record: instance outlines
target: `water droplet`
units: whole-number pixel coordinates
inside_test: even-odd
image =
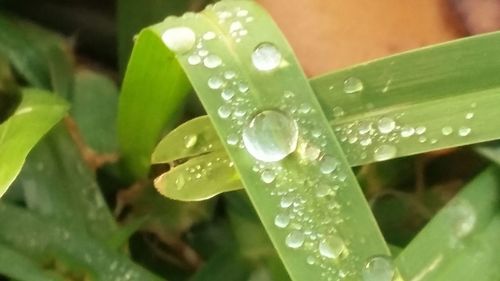
[[[359,123],[358,130],[359,134],[363,134],[362,135],[366,134],[370,132],[372,128],[372,123],[368,121],[363,121]]]
[[[339,164],[338,160],[336,158],[326,155],[328,156],[325,156],[321,159],[320,168],[321,173],[325,174],[329,174],[336,170]]]
[[[421,135],[425,133],[426,131],[426,127],[424,126],[420,126],[416,128],[415,131],[417,135]]]
[[[210,40],[215,39],[216,35],[214,32],[210,31],[206,32],[203,36],[203,39],[206,40]]]
[[[382,117],[378,122],[378,127],[379,131],[383,134],[387,134],[391,132],[395,129],[396,125],[395,121],[391,118],[387,117]]]
[[[316,188],[316,196],[320,198],[324,197],[331,194],[333,190],[326,184],[319,184]]]
[[[473,112],[469,112],[465,115],[465,119],[468,119],[469,120],[473,118],[475,114]]]
[[[229,71],[225,71],[224,74],[224,78],[228,80],[231,80],[235,78],[236,77],[236,73],[233,71],[227,70]]]
[[[224,100],[228,101],[228,100],[232,99],[235,94],[235,91],[231,89],[224,89],[221,94],[221,96]]]
[[[393,262],[390,257],[382,256],[376,256],[369,259],[363,268],[362,273],[363,281],[392,281],[395,275],[396,270]]]
[[[300,143],[298,148],[297,150],[302,159],[306,160],[307,161],[312,161],[316,160],[319,156],[321,152],[319,148],[312,144],[307,142],[304,142]]]
[[[244,17],[248,16],[249,12],[246,10],[239,10],[236,14],[237,17]]]
[[[208,50],[204,49],[202,49],[198,51],[198,55],[201,57],[205,57],[209,54]]]
[[[218,108],[218,113],[219,117],[223,118],[224,119],[228,118],[231,114],[231,111],[229,107],[225,105],[223,105]]]
[[[280,65],[282,58],[281,54],[274,44],[270,43],[260,43],[255,49],[252,54],[252,62],[255,68],[260,71],[270,71],[276,69]]]
[[[297,122],[286,115],[278,111],[272,110],[267,110],[256,115],[245,127],[243,131],[243,142],[248,152],[256,159],[266,162],[273,162],[281,160],[296,150],[298,138],[298,131]]]
[[[460,136],[464,137],[469,135],[471,132],[471,128],[467,127],[463,127],[459,128],[458,132],[459,136]]]
[[[249,86],[247,84],[243,83],[239,83],[238,85],[238,89],[241,93],[245,93],[248,92],[249,88]]]
[[[401,130],[401,136],[406,138],[409,137],[413,136],[415,132],[415,129],[413,127],[409,126],[403,126]]]
[[[327,239],[323,240],[319,243],[319,251],[321,255],[327,258],[335,259],[339,257],[344,251],[346,249],[344,241],[339,237],[337,236],[332,236]]]
[[[447,136],[453,133],[453,128],[449,126],[445,126],[447,127],[443,127],[441,131],[443,135]]]
[[[293,204],[294,200],[294,196],[290,194],[286,194],[281,198],[280,203],[281,208],[287,208],[291,206]]]
[[[298,231],[291,231],[287,236],[285,240],[286,245],[291,248],[295,249],[300,248],[303,244],[305,240],[305,236],[302,232]]]
[[[205,66],[206,67],[211,69],[219,67],[222,63],[222,61],[220,57],[216,55],[212,54],[204,58],[203,62]]]
[[[377,161],[382,161],[390,159],[396,156],[397,150],[395,146],[385,144],[380,146],[374,151],[374,159]]]
[[[333,110],[333,114],[335,118],[337,118],[343,116],[345,114],[344,110],[340,107],[336,106],[338,107],[334,107]]]
[[[229,32],[235,32],[239,30],[243,29],[243,27],[240,21],[235,21],[231,23],[229,28]]]
[[[237,145],[239,141],[239,139],[238,135],[234,134],[229,134],[227,138],[227,143],[230,145]]]
[[[198,139],[197,135],[189,135],[184,137],[185,143],[185,147],[187,148],[191,148],[195,146],[197,142]]]
[[[188,56],[188,63],[191,65],[197,65],[201,63],[201,57],[195,54]]]
[[[316,262],[316,258],[312,256],[308,256],[306,259],[306,262],[310,265],[314,265]]]
[[[276,173],[274,171],[270,170],[264,170],[261,174],[261,179],[263,182],[268,184],[273,182],[276,178]]]
[[[221,88],[224,84],[224,82],[220,76],[214,75],[215,76],[211,76],[208,80],[208,85],[210,89],[216,90]]]
[[[185,180],[183,176],[181,175],[178,177],[177,177],[175,182],[176,184],[177,189],[181,189],[185,184]]]
[[[175,27],[167,30],[162,34],[162,39],[166,46],[173,52],[180,53],[184,53],[192,49],[194,45],[196,40],[196,36],[192,29],[187,27]]]
[[[362,91],[364,87],[362,82],[359,78],[353,77],[349,77],[351,78],[347,78],[344,82],[344,92],[348,94],[356,93]]]
[[[367,138],[363,138],[360,140],[360,144],[363,146],[370,146],[368,145],[372,144],[372,139],[368,137]]]
[[[284,228],[288,226],[290,221],[290,217],[286,214],[284,214],[283,213],[275,216],[274,224],[278,227],[280,228]]]
[[[299,113],[306,114],[310,112],[311,110],[311,108],[309,104],[305,103],[304,103],[300,105],[298,109]]]

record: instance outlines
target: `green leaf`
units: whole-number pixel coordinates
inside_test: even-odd
[[[0,244],[0,273],[8,277],[12,278],[16,280],[25,281],[35,280],[44,281],[62,281],[63,279],[59,277],[44,270],[41,266],[31,259],[20,253],[1,243]]]
[[[40,90],[31,89],[23,90],[23,99],[13,115],[6,121],[0,125],[0,197],[4,193],[20,171],[28,153],[48,130],[56,124],[64,115],[68,107],[66,103],[60,99]]]
[[[500,66],[500,61],[488,59],[496,55],[494,46],[500,43],[500,32],[492,34],[459,40],[430,48],[426,48],[367,63],[317,78],[313,78],[310,82],[331,125],[351,166],[356,166],[373,162],[376,149],[381,147],[392,148],[394,154],[390,157],[398,157],[500,138],[500,131],[497,124],[489,121],[498,118],[495,106],[500,100],[500,82],[485,73],[489,73]],[[222,146],[208,117],[199,117],[185,123],[165,137],[153,152],[152,163],[165,163],[196,156],[201,153],[196,148],[213,147],[209,152],[223,152]],[[362,92],[347,94],[343,92],[344,81],[350,77],[360,77],[364,84]],[[394,121],[394,128],[389,134],[381,134],[378,128],[381,120]],[[193,136],[202,141],[202,145],[187,149],[184,144],[186,136]],[[233,190],[242,185],[235,181],[233,186],[220,185],[213,195],[224,192],[223,187]],[[164,177],[164,181],[176,181],[169,176],[178,174],[172,171]],[[193,191],[198,186],[187,184],[184,189]],[[189,200],[197,200],[196,192],[192,192],[194,196]],[[207,160],[215,162],[215,155]],[[233,171],[231,178],[235,176],[237,171]],[[173,147],[182,147],[182,149],[170,149]]]
[[[144,29],[139,37],[133,50],[125,76],[120,97],[118,112],[118,129],[119,143],[125,164],[131,171],[135,177],[144,177],[148,171],[151,153],[166,122],[170,121],[183,103],[185,97],[190,88],[186,78],[178,63],[172,54],[163,51],[164,45],[159,37],[150,31]],[[147,103],[147,110],[143,109]]]
[[[127,280],[158,281],[162,280],[132,262],[126,257],[107,247],[98,240],[93,239],[84,233],[70,229],[53,221],[41,218],[30,212],[4,203],[0,203],[0,221],[2,221],[2,230],[0,234],[0,241],[8,245],[13,249],[22,253],[34,259],[40,263],[62,265],[62,268],[69,268],[74,275],[86,276],[86,279],[100,281],[127,279]]]
[[[280,113],[270,113],[270,117],[285,122],[292,117],[298,124],[300,145],[309,145],[321,152],[321,160],[311,159],[309,155],[297,153],[279,162],[269,163],[255,160],[246,150],[224,143],[225,147],[239,172],[243,183],[271,239],[293,280],[321,280],[327,275],[333,278],[346,274],[345,280],[358,280],[365,263],[370,257],[389,253],[366,202],[322,111],[292,52],[275,25],[264,12],[251,1],[228,1],[219,3],[197,16],[167,19],[165,22],[142,31],[135,49],[142,49],[153,37],[159,43],[164,32],[170,28],[187,26],[200,36],[209,31],[214,32],[217,40],[200,41],[209,53],[201,65],[192,65],[188,62],[189,52],[175,55],[193,84],[219,135],[224,139],[233,135],[239,136],[251,117],[263,110],[278,109],[290,116],[281,117]],[[218,108],[224,105],[223,100],[207,81],[221,78],[214,77],[233,70],[237,76],[223,75],[229,80],[235,81],[240,103],[243,107],[231,104],[243,111],[235,121],[219,117]],[[282,54],[282,65],[270,75],[258,71],[249,63],[253,49],[263,42],[272,42]],[[240,9],[245,11],[241,13],[242,21],[249,17],[251,23],[236,28],[246,30],[250,35],[241,37],[241,45],[228,33],[230,23],[219,23],[219,15],[227,10],[234,14]],[[155,64],[146,57],[133,56],[124,83],[140,85],[136,65],[150,63],[149,70]],[[343,257],[336,259],[323,257],[318,249],[321,243],[323,256],[326,248],[332,247]],[[290,218],[289,226],[282,229],[274,225],[275,217],[281,214]],[[260,180],[263,172],[277,175],[274,180]],[[325,187],[325,196],[316,196],[316,186]],[[174,56],[164,46],[162,50],[156,50],[168,56]],[[311,136],[311,131],[322,132],[316,138]],[[293,104],[304,105],[298,110],[293,110]],[[165,39],[174,41],[169,47],[175,48],[175,37]],[[297,213],[308,213],[306,217],[292,215]],[[310,232],[321,237],[309,238]],[[292,206],[288,205],[287,200],[296,201]],[[287,205],[290,209],[283,209],[280,205]],[[157,79],[152,79],[149,84],[155,84]],[[146,105],[151,105],[157,106],[150,100]],[[313,259],[315,264],[306,263]],[[290,124],[292,133],[294,124]]]
[[[71,112],[72,115],[86,144],[98,152],[103,153],[110,153],[115,152],[117,148],[116,131],[116,119],[118,99],[118,90],[113,81],[106,77],[91,71],[85,70],[77,73],[76,77],[75,90]]]
[[[500,242],[498,235],[500,228],[500,215],[498,211],[500,200],[500,171],[496,168],[490,167],[483,172],[470,183],[451,201],[441,210],[403,251],[398,257],[396,261],[403,276],[408,280],[434,281],[441,280],[462,280],[466,281],[495,280],[500,279],[500,269],[497,264],[500,257]]]

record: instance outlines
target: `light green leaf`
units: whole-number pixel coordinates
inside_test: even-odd
[[[67,110],[68,106],[64,101],[44,91],[32,89],[27,89],[23,91],[23,98],[20,105],[12,116],[6,121],[0,125],[0,197],[4,193],[20,171],[28,153],[44,134],[58,122],[63,117]]]
[[[497,236],[500,231],[500,216],[499,212],[500,196],[500,174],[497,168],[490,167],[479,175],[470,183],[451,201],[445,206],[403,251],[396,260],[402,274],[407,280],[430,281],[452,280],[475,281],[500,280],[500,268],[498,264],[500,257],[500,241]]]

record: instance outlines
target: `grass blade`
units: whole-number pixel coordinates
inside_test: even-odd
[[[32,89],[23,90],[23,98],[20,105],[12,116],[0,125],[0,197],[4,193],[20,171],[28,153],[48,130],[54,126],[63,117],[66,112],[68,107],[66,103],[60,99],[43,91]]]
[[[279,162],[268,163],[254,159],[246,150],[224,143],[225,147],[233,159],[248,193],[268,233],[292,278],[296,280],[322,280],[329,277],[347,280],[358,280],[366,261],[372,256],[388,254],[388,250],[356,181],[306,79],[286,42],[268,16],[253,3],[245,1],[222,2],[203,12],[201,16],[172,19],[144,31],[141,36],[161,38],[166,29],[187,25],[200,36],[210,31],[220,40],[200,40],[209,53],[204,62],[205,67],[188,62],[189,54],[177,54],[177,58],[191,80],[219,134],[225,139],[232,134],[241,135],[242,125],[250,121],[251,117],[261,110],[275,108],[292,115],[298,124],[300,143],[320,148],[316,159],[309,159],[307,155],[295,154]],[[247,110],[233,121],[224,117],[225,113],[219,113],[219,107],[224,105],[222,98],[215,94],[213,80],[225,72],[235,71],[234,84],[244,97],[238,100],[246,105],[240,109]],[[255,70],[249,62],[253,49],[263,42],[272,42],[281,52],[283,65],[270,76]],[[242,10],[242,20],[252,16],[251,24],[236,27],[246,30],[250,36],[240,38],[244,44],[238,44],[226,30],[231,28],[228,23],[217,23],[225,11],[235,14]],[[286,216],[291,220],[283,229],[274,225],[275,217]],[[288,104],[304,104],[304,108],[299,111],[288,108]],[[316,197],[316,186],[325,187],[325,194]],[[271,180],[261,180],[262,173],[275,174]],[[316,129],[322,133],[315,139],[308,133]],[[126,79],[132,80],[135,69],[130,68]],[[302,215],[294,216],[296,212],[309,214],[305,220]],[[232,80],[233,75],[225,73],[225,79]],[[326,251],[335,251],[335,254],[325,254]],[[288,200],[292,201],[292,206],[288,205]],[[291,94],[284,93],[292,90]]]
[[[498,168],[490,167],[464,188],[464,190],[445,206],[404,250],[398,257],[396,261],[403,276],[408,280],[418,281],[451,280],[498,280],[500,276],[500,269],[497,262],[500,257],[500,243],[498,236],[500,229],[500,216],[498,210],[500,199],[500,180]]]

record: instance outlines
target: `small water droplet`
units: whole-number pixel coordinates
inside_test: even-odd
[[[316,196],[320,198],[324,197],[331,194],[333,190],[326,184],[319,184],[316,188]]]
[[[248,11],[243,9],[244,10],[239,10],[236,14],[237,17],[244,17],[248,16],[249,12]]]
[[[224,89],[221,94],[221,97],[225,100],[227,101],[232,99],[235,94],[235,91],[231,89]]]
[[[379,146],[374,152],[374,159],[377,161],[382,161],[390,159],[395,157],[397,152],[397,151],[396,147],[392,145],[387,145],[386,144]]]
[[[290,217],[286,214],[281,213],[281,214],[276,215],[274,220],[274,224],[278,227],[280,228],[284,228],[288,226],[290,222]]]
[[[245,93],[248,92],[249,88],[250,87],[246,84],[242,82],[243,83],[239,83],[238,85],[238,89],[241,93]]]
[[[469,120],[473,118],[475,114],[473,112],[469,112],[465,115],[465,119]]]
[[[294,196],[290,194],[287,194],[283,196],[280,201],[280,207],[283,208],[287,208],[291,206],[293,204],[294,200]]]
[[[368,260],[364,267],[362,271],[363,281],[392,281],[395,275],[396,271],[395,265],[390,257],[382,256],[374,256]]]
[[[228,80],[231,80],[235,78],[236,77],[236,73],[234,71],[228,70],[229,71],[225,71],[224,74],[224,78]]]
[[[233,145],[233,146],[238,144],[239,140],[239,139],[238,135],[234,134],[229,134],[227,138],[227,142],[229,145]]]
[[[329,174],[336,170],[339,164],[338,160],[335,158],[331,156],[326,155],[321,159],[320,168],[321,173],[325,174]]]
[[[200,49],[198,52],[198,55],[201,57],[205,57],[209,54],[208,50],[204,49]]]
[[[314,265],[316,262],[316,258],[312,256],[308,256],[306,259],[306,262],[310,265]]]
[[[340,107],[337,106],[333,108],[333,114],[335,118],[341,117],[345,114],[344,110]]]
[[[219,67],[222,63],[222,61],[220,57],[216,55],[212,54],[207,56],[206,56],[203,61],[203,62],[205,66],[206,67],[211,69]]]
[[[415,130],[415,131],[417,135],[421,135],[425,133],[426,131],[426,127],[424,126],[418,126]]]
[[[162,39],[165,44],[172,52],[179,53],[184,53],[192,49],[194,45],[196,40],[196,36],[192,29],[187,27],[175,27],[167,30],[162,34]]]
[[[224,82],[221,77],[217,75],[212,75],[208,80],[208,85],[210,89],[216,90],[221,88],[224,84]]]
[[[472,131],[471,128],[467,127],[462,127],[460,128],[459,128],[458,132],[459,136],[460,136],[464,137],[469,135],[471,132]]]
[[[372,122],[367,121],[363,121],[359,123],[358,130],[359,134],[363,135],[369,133],[371,131],[372,127]]]
[[[195,54],[188,56],[188,63],[191,65],[197,65],[201,63],[201,57]]]
[[[396,125],[395,121],[391,118],[387,117],[382,117],[378,122],[378,127],[379,131],[383,134],[387,134],[391,132],[395,129]]]
[[[363,83],[362,82],[359,78],[353,77],[349,77],[351,78],[347,78],[344,82],[344,92],[348,94],[356,93],[362,91],[364,87]]]
[[[415,132],[415,129],[413,127],[409,126],[403,126],[401,130],[401,136],[407,138],[413,136]]]
[[[277,176],[275,172],[271,170],[269,170],[265,169],[261,174],[261,179],[263,182],[268,184],[273,182],[276,178],[276,176]]]
[[[452,134],[453,132],[453,128],[450,126],[445,126],[447,127],[443,127],[441,131],[443,135],[447,136]]]
[[[421,143],[425,143],[427,140],[428,139],[424,136],[420,136],[418,139],[419,142]]]
[[[370,146],[368,145],[372,144],[372,139],[368,137],[367,138],[363,138],[360,140],[360,144],[363,146]]]
[[[210,40],[215,39],[216,35],[214,32],[210,31],[206,32],[203,36],[203,39],[206,40]]]
[[[185,180],[183,176],[182,175],[178,177],[177,177],[175,182],[176,184],[177,189],[181,189],[185,184]]]
[[[235,32],[239,30],[243,29],[243,26],[240,21],[235,21],[231,23],[229,28],[229,32]]]
[[[302,232],[298,231],[291,231],[287,236],[285,240],[286,245],[291,248],[295,249],[299,248],[303,245],[305,240],[305,236]]]
[[[297,150],[302,159],[306,160],[307,161],[312,161],[316,160],[319,156],[321,152],[319,148],[312,144],[308,142],[304,142],[300,143],[298,148]]]
[[[255,49],[252,54],[252,62],[255,68],[260,71],[270,71],[276,69],[280,65],[282,58],[281,52],[277,48],[274,44],[270,43],[260,43]]]
[[[197,142],[198,139],[197,135],[189,135],[184,137],[185,143],[185,147],[187,148],[191,148],[195,146]]]
[[[296,149],[298,140],[298,131],[297,122],[286,115],[278,111],[272,110],[266,110],[256,115],[245,127],[243,131],[243,141],[246,149],[256,159],[266,162],[273,162],[282,160]]]
[[[218,108],[218,113],[219,117],[223,118],[224,119],[228,118],[231,114],[231,111],[229,107],[225,105],[223,105]]]
[[[344,252],[346,248],[344,242],[340,237],[336,236],[331,236],[327,238],[329,239],[322,240],[319,244],[319,251],[321,255],[327,258],[336,259]]]

